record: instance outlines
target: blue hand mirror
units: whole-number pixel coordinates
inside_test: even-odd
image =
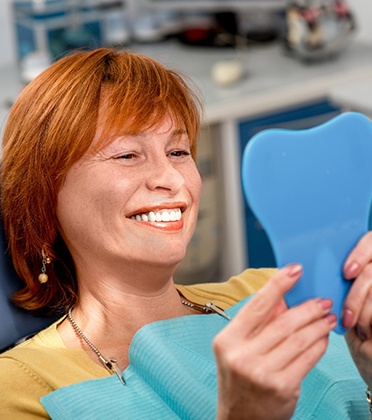
[[[321,297],[333,299],[333,310],[338,316],[338,324],[334,330],[342,335],[345,331],[342,325],[341,314],[344,300],[352,282],[343,279],[342,268],[347,256],[363,234],[367,232],[372,195],[372,122],[362,114],[352,112],[342,114],[319,126],[304,130],[269,129],[255,135],[248,143],[243,154],[242,165],[242,176],[243,190],[248,204],[266,231],[270,240],[278,267],[295,262],[301,263],[303,267],[303,274],[299,282],[286,296],[287,305],[292,306],[311,298]]]

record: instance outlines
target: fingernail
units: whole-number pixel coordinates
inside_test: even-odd
[[[327,323],[332,324],[336,324],[337,320],[337,318],[336,314],[332,313],[330,314],[328,314],[324,316],[324,319]]]
[[[291,264],[286,267],[286,274],[291,277],[295,277],[299,275],[302,271],[302,266],[299,264]]]
[[[345,276],[349,278],[353,278],[356,277],[357,274],[359,269],[359,264],[355,262],[351,262],[345,267],[345,271],[344,272]]]
[[[349,309],[347,309],[343,311],[342,317],[342,321],[343,327],[347,329],[351,327],[353,324],[353,312]]]
[[[325,299],[319,298],[317,301],[320,306],[323,310],[330,310],[332,308],[333,302],[331,299]]]
[[[357,325],[356,328],[356,332],[358,336],[361,339],[359,340],[365,341],[367,338],[367,336],[361,328]]]

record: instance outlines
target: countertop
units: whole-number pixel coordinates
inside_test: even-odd
[[[335,103],[339,105],[347,110],[352,110],[361,112],[366,114],[372,117],[372,78],[363,80],[357,82],[344,85],[330,89],[329,96],[331,100]]]
[[[336,58],[317,63],[305,63],[286,55],[279,44],[270,44],[251,47],[237,52],[230,48],[191,47],[172,41],[164,43],[135,45],[130,48],[142,53],[152,56],[193,79],[200,88],[205,104],[205,118],[208,123],[216,123],[228,119],[242,119],[264,113],[269,113],[275,110],[324,97],[333,89],[366,79],[372,79],[372,46],[353,43]],[[241,60],[245,70],[245,77],[234,84],[226,87],[218,86],[211,78],[212,69],[216,61],[234,59]],[[15,65],[0,68],[0,121],[8,104],[15,100],[21,88],[18,79],[18,72]]]

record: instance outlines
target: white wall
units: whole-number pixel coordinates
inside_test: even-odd
[[[16,58],[14,44],[14,36],[11,18],[11,0],[0,0],[0,26],[1,30],[0,43],[0,66],[2,66],[14,62]],[[358,30],[357,39],[363,42],[372,43],[372,27],[371,23],[372,13],[372,0],[349,0],[348,4],[354,10],[358,23]],[[130,10],[138,10],[138,5],[142,0],[127,0]]]
[[[0,43],[0,66],[13,62],[15,59],[15,55],[14,40],[12,28],[11,13],[11,7],[10,9],[11,0],[0,0],[0,26],[1,30]]]
[[[358,23],[359,30],[358,35],[358,40],[365,42],[372,43],[372,27],[371,23],[372,13],[372,0],[349,0],[348,5],[354,10]]]

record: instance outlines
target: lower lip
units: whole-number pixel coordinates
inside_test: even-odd
[[[145,227],[150,227],[159,230],[170,232],[178,231],[182,229],[183,227],[183,219],[180,219],[182,220],[171,222],[143,222],[145,221],[140,222],[136,222]]]

